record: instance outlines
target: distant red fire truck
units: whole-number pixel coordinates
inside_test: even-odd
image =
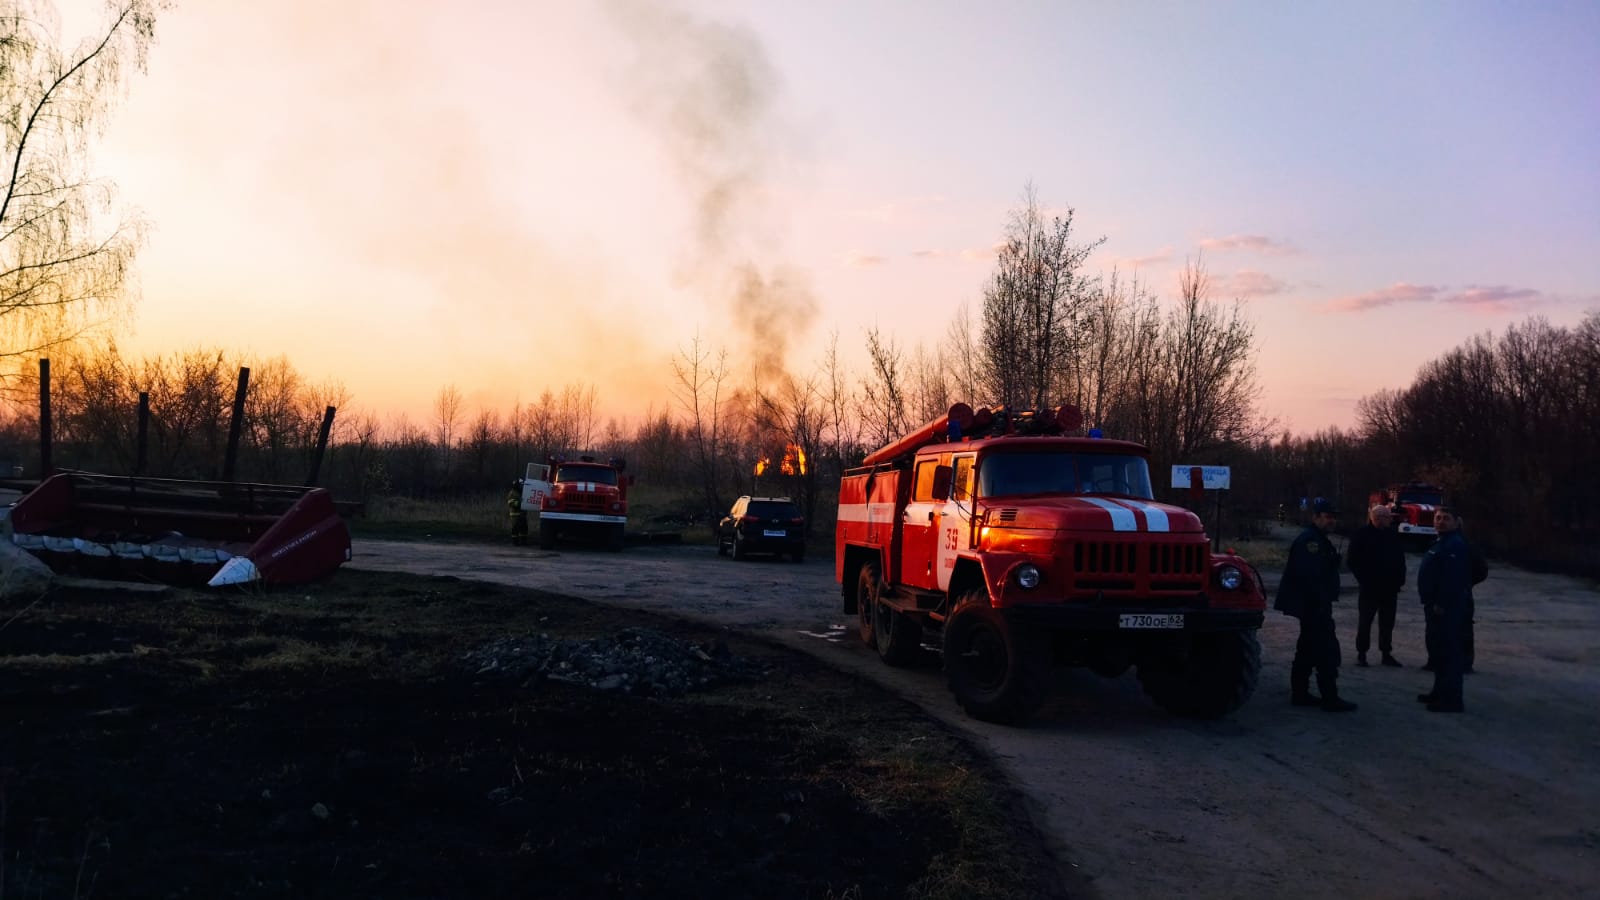
[[[1257,685],[1261,662],[1257,632],[1263,622],[1266,593],[1255,569],[1233,553],[1213,553],[1199,517],[1184,508],[1154,502],[1145,446],[1077,435],[1082,417],[1072,406],[1046,412],[979,408],[957,403],[948,413],[869,455],[842,479],[836,536],[836,572],[846,613],[856,614],[860,637],[892,665],[907,665],[921,656],[924,638],[937,639],[949,685],[966,712],[981,719],[1017,724],[1030,718],[1046,698],[1050,664],[1080,665],[1111,678],[1135,666],[1143,688],[1158,704],[1178,714],[1217,718],[1243,705]]]
[[[553,549],[561,538],[586,536],[615,551],[623,548],[627,518],[627,491],[632,476],[624,476],[625,460],[613,458],[602,461],[591,455],[584,455],[572,460],[551,456],[545,464],[528,463],[522,489],[521,508],[537,519],[540,548]]]

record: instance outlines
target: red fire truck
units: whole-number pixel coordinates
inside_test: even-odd
[[[1414,481],[1390,486],[1384,490],[1369,495],[1369,504],[1390,506],[1394,514],[1393,527],[1403,536],[1414,540],[1431,541],[1438,535],[1433,523],[1436,511],[1444,502],[1444,490],[1432,484]]]
[[[617,457],[602,461],[591,455],[583,455],[571,460],[553,456],[544,464],[529,463],[523,482],[521,508],[537,518],[540,548],[553,550],[559,538],[586,535],[614,551],[623,547],[627,515],[627,492],[632,476],[624,476],[625,461]]]
[[[922,656],[925,637],[937,640],[949,686],[967,713],[981,719],[1009,723],[1026,722],[1046,698],[1050,664],[1080,665],[1112,678],[1134,667],[1151,699],[1174,713],[1204,718],[1221,716],[1243,705],[1255,688],[1261,664],[1257,632],[1263,622],[1266,592],[1254,567],[1232,553],[1213,553],[1199,517],[1183,508],[1155,502],[1143,445],[1080,435],[1081,415],[1071,406],[1049,411],[977,410],[958,402],[948,413],[869,455],[842,479],[836,536],[836,572],[846,613],[856,614],[860,636],[890,665],[909,665]]]

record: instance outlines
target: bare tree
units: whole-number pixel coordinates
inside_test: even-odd
[[[445,477],[449,477],[455,443],[456,431],[460,421],[463,398],[458,388],[452,384],[441,388],[435,398],[434,407],[437,444]]]
[[[997,403],[1042,409],[1071,378],[1071,362],[1082,339],[1078,329],[1094,285],[1080,271],[1088,257],[1105,239],[1073,244],[1073,209],[1047,220],[1031,183],[1025,190],[1023,205],[1012,212],[994,274],[984,293],[982,340],[985,380]]]
[[[905,379],[902,370],[902,353],[891,337],[885,337],[875,326],[868,330],[867,341],[870,368],[868,376],[863,381],[863,412],[866,419],[866,434],[875,442],[874,447],[881,447],[908,432]]]
[[[838,352],[838,334],[835,330],[831,335],[823,360],[823,372],[826,384],[824,398],[830,440],[829,447],[836,470],[835,475],[840,477],[851,462],[862,435],[862,417],[857,412],[857,399],[849,383],[849,373],[840,360]]]
[[[721,447],[723,420],[724,384],[729,374],[726,348],[714,353],[701,342],[697,333],[689,347],[679,352],[673,359],[672,366],[676,384],[672,385],[674,398],[689,417],[689,429],[697,459],[706,512],[723,508],[719,478],[722,468]]]
[[[50,3],[15,0],[0,18],[0,126],[4,132],[4,165],[9,178],[0,197],[0,358],[20,356],[72,339],[125,306],[129,268],[142,238],[143,225],[134,217],[117,218],[112,214],[113,186],[88,175],[88,142],[103,124],[130,68],[142,71],[153,36],[158,4],[149,0],[124,0],[111,6],[109,20],[98,33],[69,52],[58,48],[58,18]]]

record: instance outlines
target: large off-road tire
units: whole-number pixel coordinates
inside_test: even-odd
[[[624,548],[625,540],[625,526],[621,524],[613,524],[608,526],[606,538],[606,549],[611,552],[619,552]]]
[[[875,613],[879,588],[881,568],[877,562],[869,562],[862,565],[858,572],[856,595],[856,607],[858,622],[858,631],[862,641],[870,647],[877,648]]]
[[[547,550],[551,550],[555,549],[557,540],[557,525],[553,522],[541,521],[539,527],[539,545],[541,549]]]
[[[875,616],[873,628],[876,639],[876,647],[881,658],[890,666],[904,667],[912,665],[920,659],[921,653],[922,626],[913,618],[896,610],[879,598],[875,605]]]
[[[1138,665],[1138,677],[1146,693],[1159,705],[1176,715],[1213,720],[1241,707],[1253,693],[1259,680],[1261,661],[1261,648],[1256,630],[1250,630],[1210,633],[1195,635],[1187,658],[1176,660],[1147,660]]]
[[[1022,724],[1029,720],[1043,703],[1048,693],[1049,664],[1048,643],[1040,636],[1020,632],[1000,611],[993,608],[985,591],[980,588],[965,593],[943,627],[943,662],[947,681],[959,704],[974,718],[1004,724]]]

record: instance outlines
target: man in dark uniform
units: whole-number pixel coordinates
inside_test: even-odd
[[[1329,500],[1319,499],[1313,504],[1311,524],[1293,541],[1273,608],[1299,619],[1300,631],[1291,670],[1291,702],[1298,706],[1319,705],[1325,711],[1338,712],[1354,711],[1358,706],[1338,697],[1337,672],[1340,661],[1340,650],[1334,627],[1331,604],[1337,600],[1340,583],[1340,556],[1326,535],[1337,523],[1337,511]],[[1321,696],[1310,693],[1309,682],[1314,670]]]
[[[1392,654],[1392,640],[1399,590],[1405,585],[1406,567],[1404,551],[1399,534],[1392,527],[1392,511],[1386,505],[1374,505],[1369,511],[1368,522],[1353,534],[1348,545],[1348,566],[1359,585],[1359,615],[1356,639],[1357,666],[1368,666],[1367,653],[1371,645],[1371,627],[1375,616],[1379,623],[1378,644],[1384,666],[1397,667],[1403,666]]]
[[[1466,662],[1465,630],[1471,613],[1472,553],[1458,527],[1458,521],[1450,508],[1440,507],[1435,513],[1436,540],[1423,557],[1418,574],[1419,593],[1426,615],[1427,640],[1434,667],[1434,690],[1417,697],[1432,712],[1463,712],[1463,675]]]
[[[510,536],[513,546],[523,546],[526,542],[528,531],[528,519],[526,511],[521,507],[523,481],[519,479],[512,482],[507,497],[507,503],[510,520]]]

